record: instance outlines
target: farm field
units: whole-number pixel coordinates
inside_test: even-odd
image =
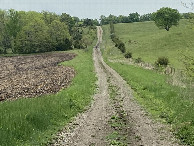
[[[194,34],[193,36],[194,31],[192,26],[190,25],[192,24],[187,21],[189,20],[181,20],[179,25],[177,26],[178,27],[174,26],[169,30],[171,31],[167,31],[163,29],[159,29],[152,21],[150,22],[131,23],[127,24],[122,23],[122,24],[114,24],[116,36],[117,35],[125,44],[127,53],[128,52],[132,52],[133,59],[134,58],[141,58],[143,61],[148,62],[154,64],[158,58],[164,56],[169,58],[170,64],[173,67],[180,69],[184,69],[184,63],[183,65],[184,56],[182,55],[188,55],[194,56]],[[109,25],[108,25],[104,27],[109,30]]]
[[[0,85],[1,83],[0,90],[0,101],[4,100],[9,99],[9,100],[21,97],[33,97],[47,94],[52,93],[56,93],[63,88],[67,87],[71,82],[71,81],[75,75],[75,72],[73,68],[60,65],[61,66],[57,65],[61,62],[72,60],[76,55],[71,53],[45,53],[47,54],[33,55],[26,56],[10,57],[0,57]]]

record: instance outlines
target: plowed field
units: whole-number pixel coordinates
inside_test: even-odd
[[[72,79],[75,75],[74,69],[70,67],[66,67],[58,64],[65,61],[72,60],[76,56],[75,54],[59,53],[47,53],[49,54],[32,55],[28,56],[8,57],[0,57],[0,101],[11,99],[15,99],[21,97],[34,97],[46,94],[55,93],[62,89],[66,87],[70,84]]]

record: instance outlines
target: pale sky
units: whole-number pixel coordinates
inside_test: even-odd
[[[64,13],[68,13],[72,16],[76,16],[80,18],[98,18],[102,15],[108,16],[110,14],[117,15],[115,16],[122,15],[126,15],[126,17],[129,13],[136,12],[143,14],[154,12],[161,8],[162,7],[169,7],[177,9],[182,13],[185,12],[194,12],[194,10],[189,9],[184,7],[181,3],[181,1],[188,3],[192,2],[192,0],[0,0],[0,9],[8,9],[12,8],[16,10],[22,10],[27,11],[31,10],[35,11],[39,11],[39,12],[43,10],[54,12],[58,14]]]

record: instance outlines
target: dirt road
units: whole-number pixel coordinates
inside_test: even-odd
[[[94,97],[93,103],[92,104],[87,111],[81,114],[71,123],[62,131],[58,134],[52,145],[82,146],[95,146],[118,145],[123,146],[127,145],[136,146],[140,145],[151,146],[172,146],[179,145],[172,141],[174,141],[171,134],[168,129],[168,128],[159,123],[155,122],[148,117],[146,112],[139,106],[133,98],[132,91],[125,81],[123,80],[121,76],[106,64],[103,60],[100,50],[99,45],[102,41],[102,31],[101,27],[98,27],[98,40],[97,44],[94,48],[93,53],[93,57],[95,68],[97,74],[98,80],[97,84],[99,88],[97,93]]]

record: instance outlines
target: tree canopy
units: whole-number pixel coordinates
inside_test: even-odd
[[[34,53],[52,51],[62,51],[75,48],[86,48],[88,43],[87,38],[82,36],[85,35],[81,27],[90,27],[89,31],[96,29],[95,25],[99,25],[99,22],[95,19],[85,19],[81,20],[77,17],[71,17],[69,14],[63,13],[59,15],[55,13],[46,11],[39,12],[31,11],[26,12],[24,11],[17,11],[13,9],[8,10],[0,10],[0,53],[6,54],[8,51],[14,53]]]
[[[178,11],[178,10],[166,7],[164,7],[160,9],[154,14],[154,19],[155,23],[159,28],[166,29],[168,32],[173,25],[177,26],[179,23],[179,21],[181,17],[179,12]]]

